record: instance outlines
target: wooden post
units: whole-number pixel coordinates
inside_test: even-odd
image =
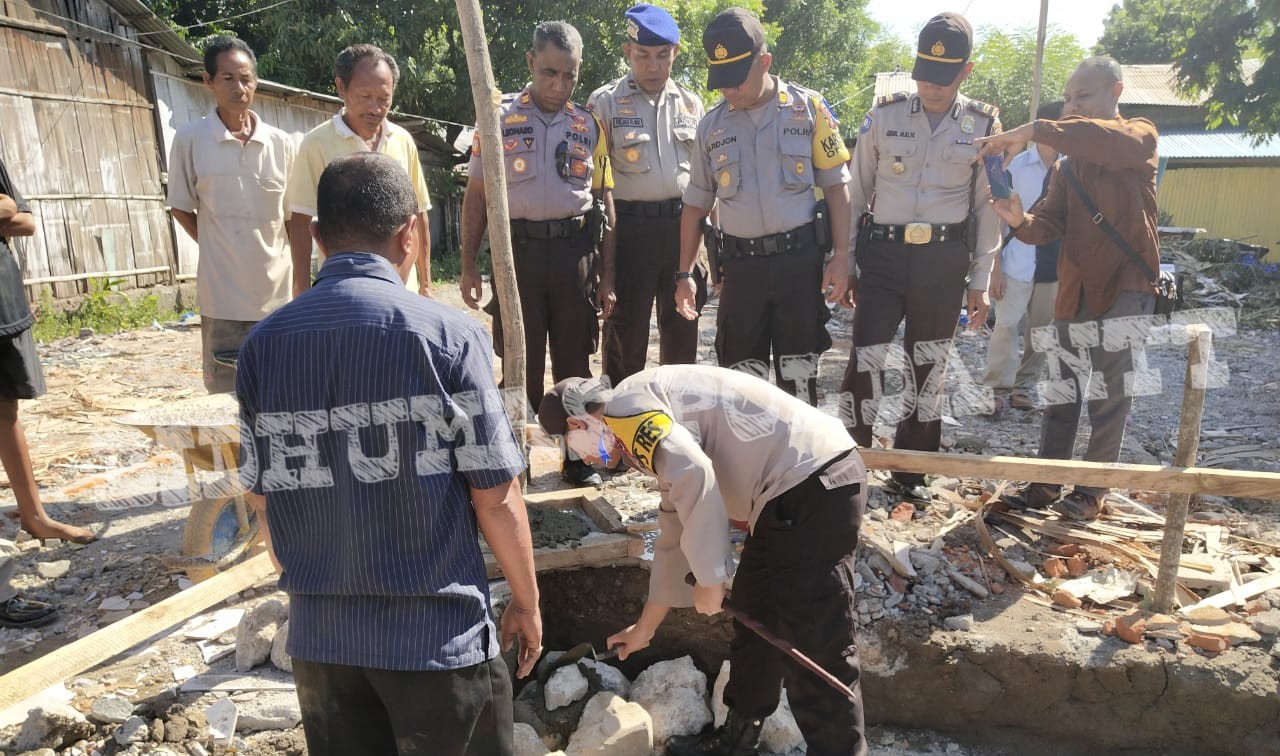
[[[1041,101],[1042,75],[1043,63],[1047,34],[1048,0],[1041,0],[1037,37],[1037,42],[1033,66],[1033,75],[1030,105],[1030,119],[1034,120]]]
[[[1197,456],[1209,362],[1212,346],[1212,332],[1205,324],[1188,326],[1189,352],[1175,461],[1175,465],[1185,467],[1194,465]],[[1153,605],[1154,611],[1167,613],[1172,612],[1176,577],[1179,568],[1187,515],[1192,494],[1176,493],[1170,496],[1163,537]]]
[[[503,376],[504,388],[517,391],[520,397],[525,397],[526,348],[522,315],[514,269],[499,110],[501,103],[501,91],[496,88],[488,50],[482,14],[478,0],[456,0],[471,81],[486,191],[488,231],[493,272],[493,287],[501,308],[503,335]],[[525,417],[513,418],[513,428],[523,428]]]

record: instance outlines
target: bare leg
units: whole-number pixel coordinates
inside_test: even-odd
[[[18,416],[18,400],[10,398],[0,398],[0,460],[7,474],[17,502],[22,529],[37,538],[55,538],[83,544],[96,540],[96,536],[86,529],[59,522],[50,518],[43,508],[35,480],[24,430]]]

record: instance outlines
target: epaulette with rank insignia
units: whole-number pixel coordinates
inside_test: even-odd
[[[982,114],[993,120],[998,118],[999,114],[999,107],[979,101],[970,99],[967,104],[968,109]]]
[[[908,92],[902,91],[891,94],[882,96],[876,100],[875,107],[883,107],[898,102],[906,101],[910,96]]]

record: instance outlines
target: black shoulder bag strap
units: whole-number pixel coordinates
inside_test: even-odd
[[[1100,228],[1129,258],[1147,277],[1149,282],[1153,285],[1159,287],[1159,276],[1139,255],[1109,222],[1086,193],[1079,179],[1069,165],[1069,161],[1064,159],[1061,163],[1061,169],[1070,184],[1082,201],[1086,209],[1091,215],[1092,222]]]

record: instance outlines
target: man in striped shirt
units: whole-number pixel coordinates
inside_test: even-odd
[[[520,638],[519,675],[529,674],[541,646],[541,626],[529,528],[517,478],[525,464],[494,382],[487,334],[478,322],[404,288],[420,229],[414,192],[405,170],[385,154],[362,153],[333,161],[320,176],[313,234],[326,259],[313,287],[254,327],[240,353],[237,393],[241,403],[242,473],[270,530],[268,542],[281,569],[280,587],[291,596],[289,643],[308,746],[311,756],[363,754],[511,754],[512,726],[511,677],[498,651]],[[497,628],[490,613],[485,565],[476,539],[480,531],[513,589],[512,599]]]

